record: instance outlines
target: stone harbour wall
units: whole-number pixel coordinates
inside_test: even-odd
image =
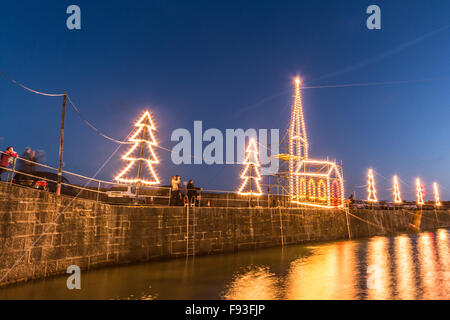
[[[419,211],[385,210],[364,210],[350,211],[348,217],[344,210],[278,208],[234,208],[212,207],[189,208],[189,228],[186,207],[116,206],[84,199],[76,199],[0,182],[0,286],[26,280],[37,279],[65,273],[69,265],[77,265],[83,270],[105,266],[181,257],[191,254],[200,255],[216,254],[276,246],[343,239],[353,238],[392,234],[414,230],[413,221],[421,221],[421,230],[450,226],[450,212],[445,210],[425,211],[418,215]]]

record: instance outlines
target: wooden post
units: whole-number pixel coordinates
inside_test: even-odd
[[[66,103],[67,95],[65,92],[63,96],[62,116],[61,120],[60,137],[59,153],[58,176],[56,194],[59,195],[61,194],[62,171],[63,161],[63,151],[64,133],[65,117]]]

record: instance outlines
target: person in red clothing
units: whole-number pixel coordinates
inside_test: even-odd
[[[18,156],[18,154],[14,152],[14,150],[12,146],[6,148],[4,152],[1,154],[0,163],[0,182],[1,180],[1,175],[5,169],[3,168],[7,168],[13,160],[12,158]]]

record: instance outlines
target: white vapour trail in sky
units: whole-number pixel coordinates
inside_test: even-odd
[[[427,33],[415,39],[406,42],[388,50],[376,56],[371,57],[337,71],[332,72],[319,77],[308,82],[313,82],[324,79],[336,76],[347,73],[352,71],[357,70],[366,66],[380,61],[386,58],[404,50],[409,47],[430,37],[450,27],[449,25],[443,27]]]
[[[308,81],[308,83],[312,83],[316,81],[344,74],[362,68],[366,66],[380,61],[422,41],[450,27],[450,25],[447,25],[418,37],[416,39],[410,40],[386,51],[376,56],[371,57],[352,65],[339,70],[321,76],[315,79]],[[323,88],[355,87],[360,86],[370,86],[416,82],[429,81],[435,79],[425,79],[423,80],[415,80],[393,81],[384,82],[362,83],[334,85],[314,86],[308,86],[302,87],[302,89]],[[237,116],[244,112],[255,108],[276,97],[286,94],[293,90],[288,89],[264,98],[253,104],[239,109],[233,116]]]

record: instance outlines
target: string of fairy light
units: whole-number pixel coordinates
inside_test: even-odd
[[[397,175],[394,175],[393,179],[394,189],[394,203],[398,203],[396,204],[402,203],[402,200],[399,186],[398,179]]]
[[[293,173],[299,163],[299,159],[308,158],[308,150],[309,146],[307,136],[304,118],[301,96],[301,81],[298,76],[295,80],[295,92],[294,105],[291,112],[291,124],[289,130],[289,154],[294,158],[289,161],[289,191],[293,200],[296,194],[299,194],[299,176]]]
[[[289,153],[289,180],[291,201],[302,205],[328,208],[344,206],[344,193],[343,178],[334,162],[308,159],[308,146],[301,97],[301,82],[298,77],[295,81],[296,86],[291,125],[289,129],[289,144],[294,156],[292,160]],[[155,128],[150,114],[147,110],[135,125],[138,129],[129,140],[133,145],[130,149],[122,158],[130,163],[114,178],[120,182],[150,185],[160,183],[152,165],[159,163],[152,147],[157,145],[153,132]],[[259,159],[259,153],[256,141],[253,137],[249,142],[246,151],[246,156],[243,162],[245,166],[241,175],[242,183],[237,193],[244,196],[259,196],[263,194],[260,184],[262,178],[259,171],[260,164]],[[153,180],[148,180],[141,177],[141,162],[147,163]],[[138,160],[139,165],[137,177],[126,178]],[[144,146],[150,151],[150,160],[142,157]],[[140,147],[140,157],[131,156]]]
[[[295,94],[289,129],[289,153],[292,157],[289,161],[289,175],[288,180],[290,197],[293,203],[309,204],[315,206],[334,207],[343,205],[343,196],[344,192],[343,179],[335,163],[326,161],[308,159],[309,146],[306,131],[301,95],[301,81],[298,76],[295,80]],[[121,158],[130,163],[115,177],[116,181],[127,183],[141,183],[145,185],[158,185],[160,181],[154,167],[159,161],[153,148],[158,148],[170,151],[172,150],[158,145],[153,133],[156,129],[149,111],[145,111],[134,126],[139,127],[128,141],[117,140],[105,134],[89,122],[80,112],[68,95],[61,93],[48,93],[35,90],[15,80],[0,69],[1,75],[16,85],[32,93],[50,97],[59,97],[66,95],[73,108],[86,124],[103,137],[120,144],[131,144],[132,146]],[[247,157],[244,162],[245,168],[241,175],[243,182],[237,193],[244,195],[258,196],[262,194],[260,184],[261,176],[259,172],[258,144],[255,140],[251,140],[247,148]],[[138,161],[141,172],[141,163],[145,164],[151,176],[150,180],[138,177],[126,177]],[[376,193],[375,180],[372,169],[368,171],[368,202],[378,202]],[[315,173],[300,172],[301,165],[323,165],[330,167],[326,175]],[[325,86],[303,87],[307,89],[316,88],[356,86],[377,85],[413,82],[413,81],[395,81],[383,83],[371,83]],[[402,203],[398,176],[393,176],[393,203]],[[418,204],[424,204],[424,186],[419,178],[416,178],[416,195]],[[434,202],[436,206],[441,206],[439,186],[435,181],[433,187]],[[147,150],[150,155],[147,159],[141,156],[137,157],[131,155],[140,148],[142,155],[142,150]],[[256,189],[249,192],[243,191],[251,182],[255,184]],[[336,170],[335,178],[330,180],[330,174]],[[314,203],[317,201],[323,201],[325,205]],[[326,178],[316,182],[315,178]],[[435,79],[426,79],[417,81],[426,81]],[[309,175],[309,179],[304,178]],[[307,203],[302,201],[311,201]]]
[[[149,111],[145,111],[141,118],[136,122],[135,126],[138,128],[128,141],[135,143],[121,158],[130,162],[115,178],[115,180],[125,183],[141,183],[145,185],[156,185],[160,183],[160,181],[153,167],[153,163],[158,165],[159,161],[153,149],[153,146],[157,146],[157,142],[153,133],[156,129]],[[149,180],[141,177],[142,163],[146,163],[147,168],[150,172],[152,180]],[[131,169],[138,163],[138,175],[135,177],[125,177],[130,173]],[[144,148],[148,150],[150,154],[150,157],[143,157]],[[140,154],[138,157],[132,155],[140,147]]]
[[[298,76],[294,81],[295,85],[295,93],[293,106],[291,112],[291,120],[289,130],[289,153],[287,156],[289,162],[288,189],[291,203],[304,206],[309,206],[327,208],[344,207],[344,182],[343,177],[335,162],[312,159],[309,158],[309,144],[306,129],[301,95],[302,81]]]
[[[244,179],[238,191],[238,194],[248,196],[262,196],[262,191],[260,185],[260,181],[262,178],[259,171],[260,163],[258,153],[259,155],[258,149],[256,145],[255,139],[251,138],[246,151],[246,156],[243,163],[245,167],[241,175],[241,179]],[[253,183],[255,186],[257,190],[253,189]]]
[[[373,169],[368,169],[367,178],[368,178],[367,201],[373,203],[378,202],[376,194],[375,178],[373,173]],[[416,198],[416,203],[419,205],[425,205],[425,187],[420,178],[416,178],[415,182]],[[393,202],[397,204],[403,203],[401,195],[398,176],[394,174],[393,179]],[[433,182],[433,186],[434,206],[441,206],[440,196],[439,191],[439,186],[437,182]]]

